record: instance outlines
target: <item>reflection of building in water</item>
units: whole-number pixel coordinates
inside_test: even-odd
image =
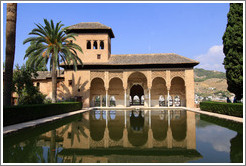
[[[157,150],[162,153],[164,151],[168,152],[181,150],[182,154],[190,150],[196,150],[196,138],[195,113],[182,110],[148,111],[98,111],[93,111],[84,114],[84,118],[82,120],[69,124],[58,129],[57,136],[63,136],[63,149],[60,155],[64,160],[72,162],[72,154],[76,154],[76,161],[91,162],[125,162],[123,161],[119,161],[112,157],[112,155],[107,155],[104,153],[120,153],[121,154],[132,148],[140,148],[139,155],[134,155],[131,162],[141,162],[149,156],[144,155],[141,157],[141,153],[147,151],[156,153]],[[159,162],[165,162],[173,157],[163,155],[156,158]],[[176,160],[178,162],[184,162],[195,158],[185,157],[180,154],[182,157]],[[101,153],[100,157],[90,156],[95,154],[93,153]],[[127,155],[129,163],[131,158]],[[137,161],[137,157],[142,159]]]

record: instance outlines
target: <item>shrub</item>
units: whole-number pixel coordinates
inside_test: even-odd
[[[243,117],[243,104],[241,103],[229,103],[217,102],[213,102],[209,101],[207,102],[201,102],[200,105],[200,109],[204,111],[207,111],[217,113],[228,115],[239,117]]]
[[[16,65],[16,68],[14,72],[13,73],[13,92],[16,92],[18,95],[18,103],[19,105],[36,104],[43,104],[44,102],[45,95],[42,94],[39,90],[39,88],[34,86],[33,83],[33,76],[35,79],[38,75],[36,71],[32,69],[28,68],[24,65],[21,67],[18,65]]]
[[[28,121],[42,118],[55,115],[61,114],[77,110],[82,109],[82,103],[80,102],[65,102],[61,103],[53,103],[45,104],[25,105],[20,105],[16,106],[4,107],[3,112],[3,126],[24,122]]]

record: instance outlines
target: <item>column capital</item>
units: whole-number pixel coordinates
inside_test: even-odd
[[[167,84],[167,91],[170,91],[171,86],[170,85],[168,86]]]

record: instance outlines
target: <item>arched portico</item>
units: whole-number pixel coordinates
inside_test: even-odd
[[[128,94],[130,100],[130,96],[131,98],[131,104],[130,102],[127,104],[128,106],[133,105],[144,105],[146,106],[147,104],[145,98],[146,100],[147,88],[147,80],[146,75],[140,72],[134,72],[130,74],[127,80],[127,86],[128,88],[126,93]],[[137,96],[139,98],[139,102],[133,102],[134,100],[134,96]],[[144,102],[142,101],[144,98]]]
[[[132,100],[130,104],[131,105],[142,105],[144,104],[142,100],[142,96],[144,95],[144,90],[142,86],[138,84],[134,85],[133,85],[130,90],[130,95]],[[135,99],[136,95],[138,97],[139,101],[136,101]]]
[[[136,71],[121,71],[123,72],[115,71],[111,72],[107,71],[103,72],[104,71],[93,71],[90,84],[90,98],[91,106],[122,107],[128,107],[132,105],[142,105],[148,107],[174,107],[187,106],[191,107],[193,98],[193,93],[192,89],[193,85],[190,86],[191,82],[186,71],[179,70],[171,71],[172,70],[160,71],[138,70]],[[133,103],[134,98],[136,102]]]
[[[91,106],[101,106],[105,105],[103,103],[103,97],[105,96],[105,92],[104,81],[100,78],[96,77],[98,78],[94,78],[91,82],[90,95]]]
[[[170,95],[172,98],[172,105],[175,106],[186,106],[186,93],[185,95],[186,91],[185,82],[183,79],[184,78],[178,77],[174,77],[171,81]],[[178,103],[177,98],[179,98],[179,102]],[[176,102],[175,100],[176,98]]]
[[[111,99],[114,95],[115,101],[115,106],[124,106],[124,94],[123,83],[121,79],[117,77],[112,78],[109,82],[109,86],[108,93],[109,96],[108,99]],[[113,106],[112,105],[109,101],[109,106]]]
[[[160,77],[156,77],[152,82],[151,96],[152,98],[151,100],[152,106],[156,107],[160,106],[164,106],[165,105],[160,105],[160,97],[164,99],[164,104],[167,104],[166,100],[167,98],[167,92],[166,81],[162,78]]]

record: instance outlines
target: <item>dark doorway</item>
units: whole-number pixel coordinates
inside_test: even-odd
[[[144,105],[144,102],[141,100],[143,100],[142,96],[144,95],[144,90],[141,85],[133,85],[130,91],[130,95],[132,100],[131,99],[130,105]]]

